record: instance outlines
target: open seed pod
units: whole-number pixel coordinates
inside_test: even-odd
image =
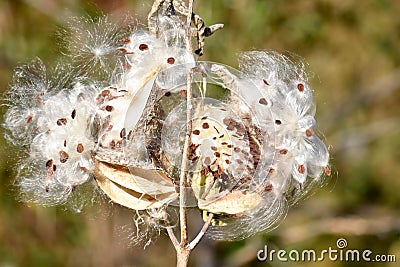
[[[128,38],[124,38],[120,51],[125,54],[126,64],[122,69],[116,71],[115,84],[100,91],[95,99],[98,106],[98,110],[93,123],[93,134],[98,138],[98,145],[93,152],[95,162],[93,173],[97,183],[100,187],[112,201],[132,209],[141,210],[150,208],[161,207],[177,197],[171,176],[168,172],[168,164],[164,164],[162,153],[159,146],[153,146],[154,140],[159,138],[157,132],[159,128],[158,121],[153,119],[159,116],[155,103],[158,91],[153,90],[153,84],[157,75],[162,71],[166,71],[176,64],[193,65],[194,60],[193,56],[180,46],[181,42],[172,42],[165,36],[158,37],[146,31],[134,31]]]
[[[157,148],[153,148],[149,139],[144,137],[151,129],[157,128],[157,125],[153,125],[152,114],[158,112],[153,108],[155,93],[151,91],[152,85],[152,80],[136,93],[141,97],[134,97],[130,99],[123,96],[129,92],[121,92],[121,98],[111,96],[102,100],[102,106],[110,107],[110,102],[119,101],[116,109],[125,110],[125,114],[116,113],[113,117],[113,108],[107,112],[112,114],[105,117],[104,127],[99,130],[99,145],[94,153],[94,167],[93,174],[98,185],[109,198],[114,202],[126,207],[136,210],[141,210],[155,208],[159,208],[173,200],[178,196],[175,189],[172,178],[164,169],[160,167]],[[104,95],[104,90],[99,95]],[[139,104],[142,108],[138,109]],[[111,90],[106,89],[108,93]],[[114,89],[116,93],[119,90]]]
[[[195,199],[187,206],[194,206],[201,210],[204,216],[210,213],[214,214],[211,231],[215,233],[212,238],[232,239],[241,238],[254,233],[254,220],[258,220],[258,228],[263,229],[269,229],[284,214],[286,210],[282,193],[288,182],[281,177],[258,166],[273,165],[275,148],[267,143],[262,135],[260,117],[255,114],[251,103],[246,103],[241,95],[235,89],[243,74],[228,67],[220,64],[207,62],[198,62],[195,68],[191,69],[192,84],[194,97],[192,104],[193,111],[191,141],[188,168],[191,177],[189,195]],[[154,84],[154,90],[161,92],[158,102],[161,116],[159,119],[161,128],[161,150],[164,154],[167,162],[179,170],[182,158],[183,146],[187,123],[186,118],[186,79],[177,79],[169,76],[188,69],[177,66],[167,72],[161,72],[157,77]],[[250,81],[244,80],[243,84],[248,86],[255,97],[258,91],[257,101],[263,97],[260,90]],[[263,112],[263,116],[271,116],[267,107]],[[217,70],[223,70],[230,74],[224,76]],[[273,139],[273,130],[268,138]],[[181,77],[187,77],[187,75],[177,75]],[[255,213],[259,218],[254,218]]]
[[[286,213],[288,200],[293,203],[306,194],[319,179],[328,161],[326,148],[313,132],[315,121],[313,117],[315,110],[304,70],[283,56],[259,52],[249,52],[243,56],[242,66],[246,72],[241,72],[218,63],[200,62],[191,70],[192,86],[194,91],[192,127],[189,163],[191,194],[195,199],[195,206],[200,209],[205,217],[210,213],[214,214],[210,236],[216,239],[240,239],[259,231],[270,229],[280,222]],[[157,102],[160,108],[161,150],[169,164],[179,169],[186,127],[186,98],[181,96],[186,89],[186,80],[178,77],[187,77],[181,73],[188,69],[179,66],[160,73],[156,78],[153,90],[164,92]]]

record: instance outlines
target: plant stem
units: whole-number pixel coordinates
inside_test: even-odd
[[[193,113],[192,106],[192,87],[191,83],[192,77],[189,72],[187,80],[187,126],[186,135],[183,154],[182,160],[180,180],[180,220],[181,240],[180,244],[181,248],[185,247],[187,244],[187,220],[186,215],[187,197],[187,193],[186,191],[188,187],[188,164],[189,150],[191,142],[192,122]]]
[[[194,249],[194,248],[200,241],[203,237],[206,232],[207,231],[212,219],[214,214],[210,213],[208,216],[208,217],[201,230],[196,237],[192,240],[188,246],[190,250]]]
[[[191,252],[190,249],[186,248],[181,248],[177,250],[177,267],[186,267],[188,264],[189,257]]]
[[[187,126],[184,147],[183,151],[181,168],[180,179],[180,203],[179,207],[180,221],[180,235],[181,235],[179,247],[177,250],[177,266],[187,266],[190,253],[191,249],[187,246],[188,242],[187,221],[187,213],[186,209],[187,203],[187,193],[186,191],[188,187],[188,161],[190,150],[192,127],[193,110],[192,103],[193,98],[192,85],[192,76],[190,71],[187,76],[187,81],[186,88],[187,94],[186,98],[187,102]],[[187,48],[192,53],[191,26],[191,17],[193,10],[193,0],[189,0],[188,7],[188,11],[186,25],[186,34],[185,36]]]
[[[171,226],[169,221],[167,212],[164,210],[163,214],[163,218],[165,222],[166,229],[169,237],[175,249],[178,250],[179,248],[179,242],[176,237]]]
[[[189,244],[188,240],[187,217],[187,191],[190,187],[188,182],[189,178],[188,164],[189,160],[190,152],[192,130],[193,108],[193,99],[192,74],[190,71],[187,75],[186,86],[186,98],[187,104],[186,109],[187,115],[186,119],[187,125],[181,165],[179,181],[179,209],[180,231],[180,241],[179,243],[168,221],[168,216],[165,212],[163,216],[165,220],[167,232],[176,250],[177,256],[177,267],[186,267],[188,264],[190,254],[193,249],[199,242],[206,232],[211,222],[213,216],[211,213],[198,234]],[[193,8],[193,0],[189,0],[188,4],[186,26],[185,33],[186,49],[193,54],[192,43],[192,36],[191,27]],[[156,12],[162,3],[162,0],[156,0],[149,15],[149,26],[150,30],[154,30],[154,26],[150,27],[153,23],[152,18],[152,14]]]

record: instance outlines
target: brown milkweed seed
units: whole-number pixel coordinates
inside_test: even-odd
[[[60,158],[60,162],[63,163],[67,162],[67,161],[69,157],[68,153],[62,150],[59,152]]]
[[[77,146],[77,151],[78,153],[82,153],[84,150],[84,148],[83,144],[79,143]]]
[[[147,44],[140,44],[139,46],[139,50],[144,51],[144,50],[148,50],[149,48]]]

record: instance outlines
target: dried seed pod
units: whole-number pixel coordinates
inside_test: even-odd
[[[146,170],[139,168],[122,166],[96,160],[94,174],[98,185],[112,201],[126,207],[136,210],[141,210],[153,208],[159,208],[177,198],[178,195],[175,191],[175,189],[171,179],[167,175],[161,171],[155,170]]]

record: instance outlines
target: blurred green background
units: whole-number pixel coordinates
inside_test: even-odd
[[[333,0],[247,0],[230,0],[196,1],[196,10],[208,24],[224,22],[225,28],[207,40],[204,59],[236,66],[237,54],[241,51],[255,49],[290,51],[303,57],[309,64],[309,70],[314,74],[311,79],[317,105],[317,119],[319,130],[324,133],[324,140],[330,147],[334,176],[327,186],[290,210],[285,221],[274,231],[238,242],[214,242],[204,239],[193,252],[190,264],[194,266],[399,266],[400,258],[400,122],[400,1],[392,0],[337,1]],[[17,148],[8,145],[0,134],[0,267],[29,266],[174,266],[175,252],[167,237],[163,233],[155,243],[145,248],[129,246],[129,227],[133,226],[130,212],[103,202],[86,208],[79,214],[61,207],[56,208],[30,207],[17,201],[13,181]],[[98,14],[99,10],[112,14],[114,18],[123,18],[128,12],[136,20],[144,22],[153,1],[117,0],[113,1],[49,0],[0,0],[0,91],[4,93],[11,79],[13,67],[37,56],[50,66],[59,56],[55,39],[57,28],[65,24],[69,17],[85,14]],[[371,249],[374,254],[396,254],[397,263],[376,263],[332,261],[320,262],[259,262],[256,257],[257,251],[268,245],[269,249],[299,250],[312,249],[319,251],[330,248],[336,249],[337,238],[346,238],[349,249]]]

